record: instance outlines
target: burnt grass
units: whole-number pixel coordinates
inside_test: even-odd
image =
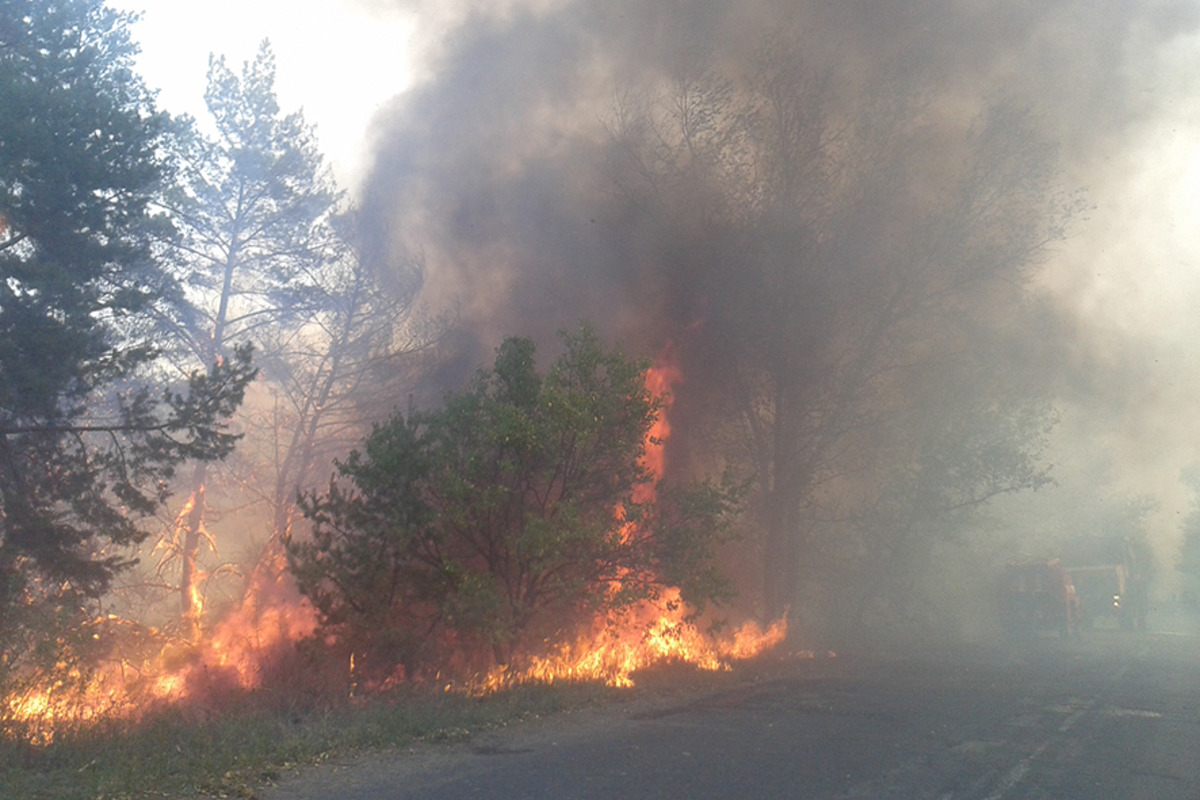
[[[479,698],[438,688],[407,688],[347,700],[337,706],[309,707],[279,703],[279,695],[248,692],[235,703],[225,703],[219,712],[197,706],[164,708],[148,713],[138,722],[111,720],[56,731],[50,744],[33,744],[16,736],[0,740],[0,800],[106,800],[166,797],[256,797],[256,788],[269,784],[296,767],[420,741],[460,741],[480,732],[598,705],[674,701],[761,677],[779,660],[771,656],[740,664],[730,672],[707,672],[686,664],[666,664],[634,674],[635,687],[618,689],[587,681],[521,685]]]

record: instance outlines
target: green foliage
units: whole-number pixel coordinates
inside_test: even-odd
[[[658,594],[665,584],[679,585],[693,604],[724,596],[726,587],[711,567],[712,550],[736,504],[736,491],[707,484],[664,491],[660,505],[639,501],[636,494],[654,481],[641,462],[647,434],[659,411],[659,402],[644,389],[645,365],[604,348],[588,328],[563,338],[564,352],[544,376],[536,373],[532,341],[510,337],[498,350],[493,368],[480,371],[465,391],[449,395],[439,410],[398,414],[380,426],[337,469],[353,490],[334,480],[325,494],[306,496],[301,506],[314,524],[311,540],[289,542],[290,561],[301,587],[322,613],[327,627],[342,634],[350,645],[413,668],[431,656],[423,648],[449,640],[490,648],[498,661],[507,661],[516,646],[535,635],[550,637],[571,629],[571,621],[627,606]]]
[[[650,525],[653,563],[664,584],[679,588],[681,598],[699,614],[709,601],[727,601],[733,598],[733,587],[716,565],[718,545],[733,538],[732,521],[741,508],[749,487],[749,483],[735,483],[730,475],[725,475],[720,483],[705,481],[679,486],[662,482],[656,489],[657,497],[646,524]]]
[[[135,50],[125,30],[130,18],[105,8],[99,0],[1,0],[0,5],[0,211],[0,666],[11,671],[28,650],[17,628],[38,619],[52,619],[56,630],[82,620],[87,599],[97,597],[128,561],[113,549],[144,538],[137,521],[164,500],[166,483],[184,458],[223,458],[237,439],[223,427],[253,374],[249,348],[230,353],[210,374],[193,376],[182,389],[147,387],[142,380],[157,351],[152,342],[135,336],[140,320],[167,282],[153,259],[153,243],[167,228],[149,209],[161,190],[166,170],[159,157],[169,125],[132,69]]]
[[[134,49],[123,28],[128,20],[93,0],[30,3],[6,0],[0,4],[0,175],[0,406],[13,419],[70,413],[99,384],[128,372],[146,353],[114,351],[109,340],[113,321],[139,309],[148,299],[138,280],[150,268],[150,240],[158,224],[147,213],[148,204],[161,183],[162,169],[157,153],[166,119],[153,110],[150,94],[130,70]]]

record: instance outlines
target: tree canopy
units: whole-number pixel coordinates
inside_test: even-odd
[[[99,0],[0,1],[0,212],[0,647],[6,648],[24,613],[42,601],[77,608],[84,598],[98,597],[128,560],[109,546],[133,543],[145,536],[138,520],[162,503],[175,468],[182,460],[223,458],[237,441],[224,427],[252,374],[249,347],[230,352],[206,374],[195,373],[170,386],[153,386],[144,379],[157,351],[138,319],[171,287],[155,258],[153,243],[164,235],[170,223],[150,213],[168,172],[160,156],[169,125],[131,65],[136,51],[126,32],[131,17],[110,10]]]
[[[330,219],[340,198],[312,130],[300,112],[282,113],[275,94],[275,60],[269,43],[264,40],[254,58],[235,73],[222,58],[210,58],[205,99],[214,134],[207,135],[190,119],[179,122],[168,152],[177,174],[162,203],[179,232],[168,251],[169,270],[181,286],[181,301],[165,307],[160,317],[171,365],[181,372],[210,366],[250,340],[256,342],[265,377],[286,381],[294,342],[314,339],[303,330],[338,300],[331,296],[325,272],[336,254]],[[184,635],[193,640],[200,635],[203,608],[201,553],[210,504],[208,462],[196,462],[188,496],[164,552],[166,561],[179,563],[179,589]],[[289,484],[280,488],[289,503],[296,489]]]
[[[338,468],[339,477],[324,494],[308,495],[302,505],[313,522],[313,538],[289,542],[290,561],[301,587],[322,613],[327,629],[341,633],[349,644],[390,663],[420,666],[423,648],[440,636],[490,648],[498,662],[507,662],[515,647],[535,634],[552,638],[573,629],[572,624],[658,595],[665,583],[682,587],[684,600],[700,605],[725,591],[711,564],[712,550],[734,507],[734,492],[705,483],[664,491],[659,505],[641,495],[656,479],[642,462],[648,434],[661,406],[645,387],[645,365],[605,348],[587,328],[563,337],[564,351],[545,375],[536,372],[533,342],[509,337],[497,350],[495,363],[437,409],[397,414],[382,424]]]
[[[747,75],[730,75],[719,67],[682,71],[664,91],[653,85],[622,107],[613,122],[613,170],[624,197],[635,198],[666,233],[656,256],[692,300],[692,313],[702,321],[680,346],[684,373],[691,376],[680,395],[696,411],[688,432],[703,451],[718,449],[756,477],[751,519],[758,538],[764,613],[772,619],[809,602],[806,593],[840,591],[817,555],[838,546],[847,529],[827,522],[870,513],[875,492],[861,475],[911,465],[911,450],[881,447],[886,436],[913,437],[897,427],[922,422],[912,411],[939,401],[924,376],[956,367],[959,385],[996,336],[991,313],[1019,314],[1019,286],[1062,231],[1075,206],[1056,189],[1055,149],[1038,135],[1024,107],[1004,101],[986,103],[972,124],[939,128],[929,116],[941,89],[898,67],[845,97],[794,43],[767,41]],[[997,430],[1019,421],[1032,426],[1027,432],[1008,427],[1021,454],[1043,422],[1006,398],[990,408]],[[968,474],[980,481],[968,494],[985,489],[997,465],[973,468],[991,453],[982,439],[971,439],[980,450],[957,449],[961,464],[940,474],[956,481]],[[1036,486],[1036,466],[1020,462],[1004,478],[1005,491]],[[994,380],[982,385],[1000,394],[1013,391]],[[971,399],[965,415],[988,407]],[[944,136],[956,141],[952,157],[947,157]]]

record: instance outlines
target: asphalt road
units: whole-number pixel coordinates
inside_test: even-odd
[[[263,800],[367,800],[501,798],[535,799],[738,798],[1004,800],[1144,800],[1200,799],[1200,636],[1169,633],[1131,634],[1100,630],[1079,643],[1042,639],[1020,648],[959,648],[910,653],[784,661],[756,676],[702,695],[620,705],[479,735],[454,744],[425,745],[295,775],[260,793]]]

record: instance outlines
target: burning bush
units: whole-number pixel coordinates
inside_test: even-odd
[[[323,629],[356,652],[361,668],[404,666],[407,677],[430,665],[444,666],[457,656],[478,669],[480,652],[502,665],[532,641],[550,647],[573,636],[581,626],[659,598],[668,586],[680,588],[682,601],[694,609],[727,596],[729,588],[712,567],[712,551],[737,507],[737,491],[707,482],[675,487],[658,506],[654,501],[655,472],[644,459],[663,400],[646,388],[647,366],[603,347],[588,327],[563,337],[564,352],[544,377],[536,372],[532,341],[513,337],[501,344],[493,368],[480,371],[465,391],[447,396],[440,409],[397,415],[376,427],[362,447],[337,467],[352,489],[333,479],[327,492],[305,497],[302,506],[314,525],[311,540],[288,542],[289,562],[302,590],[321,613]]]

